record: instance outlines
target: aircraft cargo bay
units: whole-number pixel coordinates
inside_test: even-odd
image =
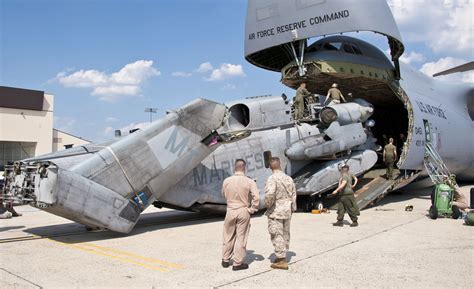
[[[128,235],[108,231],[88,232],[83,226],[28,206],[22,206],[17,209],[24,217],[0,221],[1,241],[0,288],[102,287],[154,288],[159,287],[198,287],[202,288],[221,287],[347,287],[378,288],[387,286],[402,287],[420,287],[459,288],[472,286],[474,279],[474,235],[471,227],[463,225],[463,221],[446,218],[432,220],[427,216],[431,190],[409,190],[402,194],[390,194],[376,205],[361,212],[360,226],[356,228],[334,228],[331,224],[335,218],[335,211],[325,214],[296,213],[293,217],[292,228],[292,241],[289,253],[290,258],[290,271],[273,270],[269,267],[273,252],[267,230],[267,219],[263,214],[252,217],[250,237],[247,248],[247,260],[250,264],[249,270],[233,272],[231,268],[224,269],[220,265],[223,217],[152,208],[145,211],[135,229]],[[468,197],[471,186],[463,186],[462,190]],[[407,204],[414,206],[414,211],[404,211]],[[344,278],[339,272],[347,272],[352,278]]]

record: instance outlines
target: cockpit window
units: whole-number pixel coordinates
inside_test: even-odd
[[[350,47],[352,46],[348,44],[344,44],[343,47],[344,52],[348,53],[355,54],[355,53],[352,47]]]
[[[313,46],[309,47],[309,50],[308,48],[307,53],[310,52],[316,52],[320,50],[322,46],[322,44],[320,43],[318,44],[317,44]]]
[[[311,46],[306,52],[329,51],[343,51],[347,53],[354,54],[362,55],[362,51],[359,49],[357,45],[352,43],[332,42],[329,42],[325,43],[319,43]]]
[[[340,49],[342,45],[342,43],[340,42],[333,42],[331,43],[325,43],[323,46],[323,50],[334,50],[332,51],[340,50]]]
[[[362,51],[356,46],[358,45],[352,44],[351,45],[352,48],[356,54],[362,55]]]

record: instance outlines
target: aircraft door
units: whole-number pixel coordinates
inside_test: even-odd
[[[432,143],[432,137],[433,137],[431,132],[431,128],[428,120],[424,119],[423,119],[425,134],[425,142],[428,143]]]
[[[435,149],[440,149],[440,145],[441,141],[440,140],[440,136],[439,132],[433,130],[428,120],[424,119],[423,122],[424,122],[425,136],[425,141],[426,143],[430,143]]]

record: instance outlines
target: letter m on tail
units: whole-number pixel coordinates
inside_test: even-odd
[[[175,127],[175,128],[171,134],[166,144],[165,149],[169,150],[171,153],[176,154],[180,157],[186,149],[188,146],[189,139],[190,137],[189,135],[184,138],[177,144],[178,136],[178,127]]]

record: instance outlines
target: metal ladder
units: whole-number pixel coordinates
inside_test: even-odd
[[[440,184],[446,184],[454,188],[457,187],[456,178],[455,180],[455,175],[451,174],[441,157],[437,151],[433,146],[431,142],[425,142],[425,156],[423,161],[427,172],[430,178],[435,185]]]

